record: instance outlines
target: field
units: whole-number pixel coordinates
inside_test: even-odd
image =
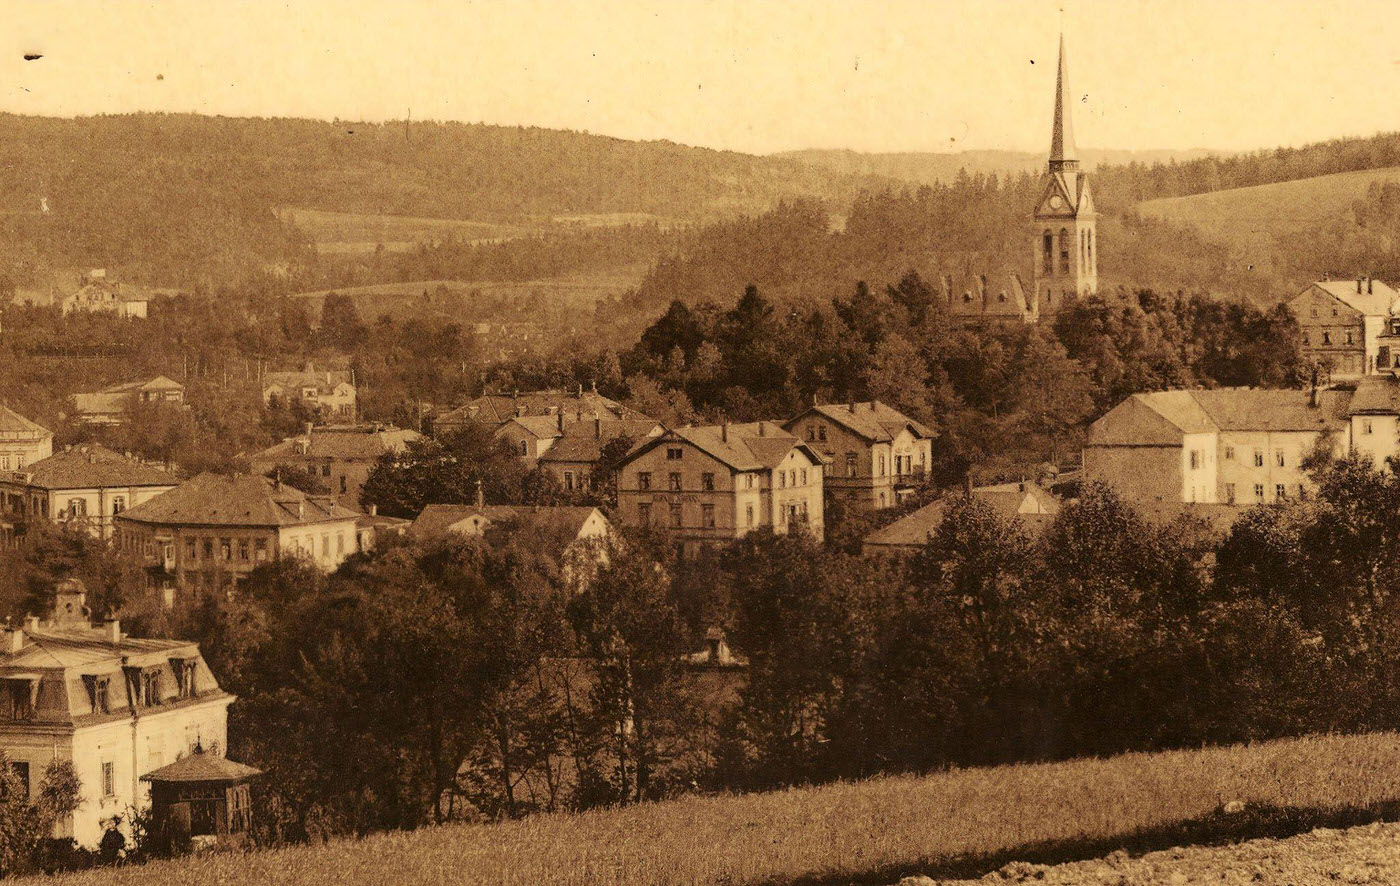
[[[1374,182],[1400,182],[1400,166],[1382,169],[1350,172],[1182,197],[1151,200],[1138,204],[1136,210],[1143,215],[1194,225],[1210,237],[1228,243],[1244,260],[1273,251],[1276,235],[1315,231],[1350,211],[1354,201],[1364,197],[1369,186]]]
[[[664,886],[687,884],[893,884],[905,875],[927,873],[939,877],[974,877],[1014,860],[1059,862],[1105,855],[1123,847],[1135,853],[1186,843],[1216,843],[1256,836],[1288,836],[1320,825],[1339,826],[1395,816],[1400,801],[1400,735],[1387,733],[1348,737],[1314,737],[1241,746],[947,772],[926,777],[896,777],[747,796],[692,797],[667,803],[573,815],[542,816],[496,825],[459,825],[245,855],[223,854],[65,876],[50,881],[61,886],[140,884],[422,884]],[[1239,800],[1245,811],[1229,815],[1221,809]]]
[[[315,242],[317,250],[324,254],[350,254],[373,253],[381,243],[386,251],[407,251],[415,248],[421,243],[440,241],[453,237],[466,241],[486,241],[508,239],[521,236],[526,230],[519,226],[451,219],[346,213],[291,207],[280,211],[283,217],[307,233]]]

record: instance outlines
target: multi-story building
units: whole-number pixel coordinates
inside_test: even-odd
[[[820,540],[824,535],[823,506],[824,459],[817,450],[772,422],[676,428],[641,442],[620,464],[618,483],[618,520],[625,525],[664,528],[692,554],[699,546],[735,539],[762,526],[778,532],[805,531]]]
[[[1309,496],[1312,486],[1303,461],[1319,447],[1341,455],[1351,450],[1350,392],[1339,390],[1314,391],[1223,389],[1219,390],[1178,390],[1133,395],[1091,424],[1083,451],[1084,478],[1112,486],[1130,500],[1149,502],[1219,503],[1243,506]]]
[[[25,418],[7,407],[0,405],[0,471],[21,470],[37,461],[52,455],[53,434],[47,429]]]
[[[118,424],[126,420],[131,410],[142,405],[184,405],[185,386],[163,375],[150,379],[127,382],[113,385],[93,393],[80,393],[73,396],[76,417],[87,423],[108,425]]]
[[[175,487],[178,480],[162,470],[95,444],[85,444],[64,450],[27,466],[24,470],[0,471],[0,503],[6,523],[26,519],[41,519],[60,524],[81,527],[104,539],[111,538],[114,518],[130,507],[135,507]]]
[[[1400,367],[1400,293],[1380,281],[1362,277],[1355,280],[1324,280],[1314,283],[1287,302],[1301,329],[1304,355],[1315,365],[1339,379],[1354,378]]]
[[[169,601],[176,586],[210,589],[225,588],[259,566],[283,557],[303,557],[326,571],[334,569],[357,549],[357,513],[338,505],[333,497],[308,495],[288,485],[257,475],[218,475],[205,472],[171,490],[115,516],[115,541],[120,550],[133,552],[147,563],[153,584],[164,590]]]
[[[266,474],[282,467],[305,472],[320,479],[343,507],[359,510],[359,495],[371,470],[383,455],[403,453],[409,443],[422,437],[417,432],[381,424],[337,425],[316,426],[308,424],[304,432],[251,456],[250,464],[255,473]]]
[[[823,455],[829,464],[823,478],[825,489],[864,508],[877,509],[893,506],[925,481],[931,459],[932,429],[879,401],[815,405],[784,424],[784,428]]]
[[[28,618],[21,627],[0,629],[0,750],[28,793],[35,797],[50,762],[71,761],[81,783],[81,805],[67,820],[57,823],[55,837],[75,839],[81,847],[96,849],[109,820],[118,815],[129,822],[129,811],[146,806],[147,790],[140,778],[200,748],[217,755],[226,747],[227,708],[236,698],[221,689],[193,641],[130,638],[114,618],[92,627],[81,583],[67,580],[58,587],[52,619]]]
[[[330,370],[317,371],[311,364],[304,371],[277,371],[264,373],[262,381],[262,394],[265,405],[299,403],[320,415],[341,419],[353,419],[356,414],[357,392],[350,372]]]

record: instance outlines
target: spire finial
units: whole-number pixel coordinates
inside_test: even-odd
[[[1078,161],[1072,123],[1072,110],[1068,85],[1066,52],[1063,29],[1060,34],[1059,53],[1052,134],[1049,158],[1049,167],[1052,172],[1077,169]]]

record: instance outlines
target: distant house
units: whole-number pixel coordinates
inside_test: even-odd
[[[402,453],[409,443],[422,437],[417,432],[383,424],[358,424],[354,425],[309,425],[301,435],[289,438],[250,457],[250,464],[254,472],[262,474],[284,466],[304,471],[321,479],[343,507],[358,510],[360,492],[371,470],[383,455]]]
[[[1018,520],[1033,536],[1042,533],[1050,524],[1060,509],[1060,501],[1047,490],[1034,483],[1021,482],[1000,484],[973,488],[969,495],[986,504],[1003,518]],[[863,541],[862,550],[865,555],[914,553],[921,549],[937,532],[945,517],[952,499],[944,498],[925,506],[874,532]]]
[[[226,747],[227,709],[236,697],[222,690],[193,641],[129,638],[114,618],[94,627],[85,604],[85,591],[78,581],[60,583],[51,619],[28,618],[22,626],[0,629],[0,748],[25,792],[35,798],[47,766],[56,760],[72,762],[80,781],[82,805],[55,828],[55,837],[75,839],[82,848],[96,849],[104,832],[104,822],[118,815],[129,825],[129,811],[145,807],[148,794],[141,777],[201,748],[217,756]]]
[[[1400,367],[1400,294],[1382,282],[1363,277],[1355,280],[1324,280],[1313,283],[1287,302],[1302,331],[1304,355],[1314,364],[1328,368],[1334,378],[1354,378]]]
[[[265,405],[300,403],[322,415],[344,419],[353,419],[356,413],[356,389],[351,380],[351,372],[330,370],[316,371],[313,365],[302,371],[265,372],[262,382],[262,394]]]
[[[490,428],[496,428],[512,419],[544,417],[572,416],[579,421],[596,418],[607,419],[647,419],[647,417],[597,393],[596,387],[586,391],[580,383],[575,391],[552,389],[523,392],[485,394],[434,419],[433,434],[439,436],[459,430],[470,422]]]
[[[590,489],[593,474],[602,461],[603,448],[615,439],[625,438],[635,443],[661,434],[664,430],[662,425],[648,418],[566,420],[559,422],[563,429],[536,458],[536,463],[555,477],[566,491]]]
[[[688,555],[700,547],[735,539],[764,526],[780,533],[804,530],[820,541],[824,534],[823,500],[824,458],[815,448],[771,421],[742,424],[676,428],[641,442],[621,461],[618,480],[618,516],[626,526],[665,528]]]
[[[115,516],[117,548],[136,554],[147,564],[152,584],[167,592],[167,599],[173,599],[174,586],[210,589],[225,588],[259,566],[284,557],[301,557],[328,571],[335,568],[355,551],[359,539],[356,513],[338,505],[332,496],[310,496],[288,485],[256,475],[218,475],[205,472],[171,490]]]
[[[150,379],[126,382],[110,386],[94,393],[75,394],[73,398],[77,418],[85,423],[107,425],[119,424],[127,419],[133,406],[144,404],[173,405],[183,405],[185,396],[185,386],[165,376],[158,376]]]
[[[0,472],[0,503],[7,518],[36,518],[63,524],[80,526],[105,539],[111,537],[114,517],[175,487],[178,481],[166,472],[96,444],[75,446],[35,462],[22,470]]]
[[[868,509],[878,509],[892,506],[911,493],[925,481],[931,457],[931,446],[935,433],[931,428],[878,401],[815,405],[784,424],[785,429],[821,453],[830,465],[824,475],[824,486],[834,494]]]
[[[22,470],[29,465],[52,454],[53,432],[22,416],[5,406],[0,406],[0,471]]]
[[[75,312],[112,313],[124,319],[147,318],[149,296],[142,292],[108,280],[105,269],[93,269],[82,276],[77,290],[62,297],[59,303],[62,312],[65,316]]]

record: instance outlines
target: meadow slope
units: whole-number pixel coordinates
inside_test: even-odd
[[[1331,811],[1366,810],[1371,817],[1394,814],[1400,798],[1400,735],[1386,733],[1346,737],[1313,737],[1241,746],[947,772],[924,777],[895,777],[746,796],[693,797],[659,804],[578,814],[541,816],[501,824],[457,825],[250,854],[220,854],[62,876],[48,881],[59,886],[122,886],[140,884],[445,884],[665,886],[684,884],[793,884],[892,883],[908,873],[971,877],[1019,858],[1056,862],[1103,855],[1123,846],[1136,851],[1255,835],[1229,830],[1250,815],[1225,816],[1217,811],[1232,800],[1272,812],[1262,831],[1280,837],[1312,828]]]

